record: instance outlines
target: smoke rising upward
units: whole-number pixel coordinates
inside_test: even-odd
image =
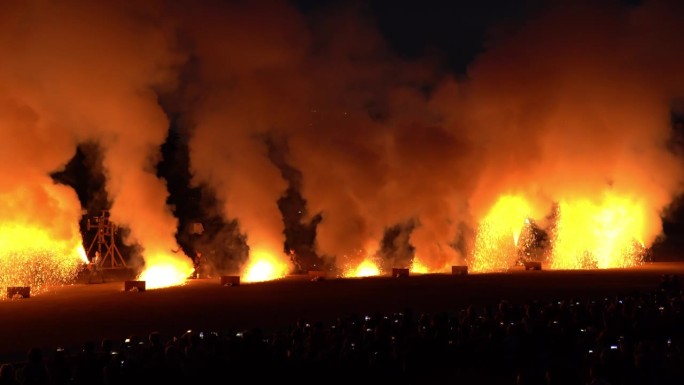
[[[211,190],[221,202],[221,215],[227,220],[236,219],[250,249],[250,261],[234,268],[245,275],[261,268],[253,280],[284,275],[290,268],[284,249],[284,222],[277,203],[288,186],[276,164],[270,161],[268,143],[287,143],[286,163],[300,172],[304,220],[320,215],[315,242],[316,253],[341,270],[353,269],[369,258],[384,256],[381,247],[387,229],[406,229],[395,239],[412,246],[393,245],[428,271],[443,271],[453,264],[474,263],[492,243],[476,235],[479,229],[501,229],[501,242],[513,242],[515,229],[524,223],[498,223],[496,205],[505,196],[527,207],[525,212],[539,223],[559,206],[557,244],[582,243],[577,250],[555,248],[554,259],[590,252],[601,254],[601,266],[607,268],[612,250],[598,249],[590,231],[595,225],[610,230],[615,218],[638,216],[618,239],[650,245],[662,232],[661,213],[682,190],[682,161],[668,148],[670,103],[684,90],[681,68],[684,47],[677,43],[682,7],[673,1],[655,1],[636,6],[568,2],[547,7],[523,23],[495,28],[484,51],[469,64],[467,80],[458,81],[441,67],[437,56],[407,61],[393,51],[365,7],[321,8],[304,13],[288,2],[138,2],[127,4],[34,1],[0,6],[0,125],[3,141],[0,188],[2,221],[43,229],[53,238],[73,243],[78,239],[79,202],[69,188],[54,185],[48,175],[66,165],[79,143],[95,140],[101,146],[113,221],[130,229],[129,244],[140,244],[148,268],[159,267],[158,274],[177,274],[176,283],[190,270],[189,258],[175,253],[177,220],[165,202],[170,192],[155,170],[171,122],[158,102],[161,95],[181,102],[172,111],[177,123],[187,128],[193,183]],[[509,254],[500,261],[484,265],[507,266]]]
[[[74,154],[76,144],[82,141],[98,141],[104,150],[104,167],[111,206],[111,220],[131,229],[130,243],[137,243],[143,246],[145,257],[175,249],[176,220],[165,206],[166,190],[163,182],[156,178],[154,167],[168,128],[168,122],[157,102],[157,91],[172,83],[174,73],[169,71],[177,59],[170,49],[154,8],[148,3],[130,8],[125,4],[103,4],[84,1],[66,3],[36,1],[3,5],[2,36],[3,59],[0,72],[3,78],[2,98],[14,103],[28,129],[5,154],[14,158],[26,154],[21,163],[13,162],[15,170],[8,179],[3,173],[3,180],[12,184],[31,183],[43,189],[50,185],[48,173],[62,168]],[[35,210],[53,209],[56,213],[47,213],[51,219],[62,218],[65,226],[71,229],[78,223],[80,212],[73,192],[65,197],[57,197],[55,204],[36,204]],[[19,124],[9,124],[3,127],[3,137],[22,130]],[[55,226],[46,226],[32,218],[30,223],[49,229]],[[186,257],[182,264],[190,265]]]
[[[376,252],[386,228],[414,219],[417,223],[410,237],[417,259],[431,269],[443,269],[469,255],[452,247],[460,235],[468,236],[461,223],[476,229],[502,195],[520,195],[530,203],[530,215],[542,220],[558,202],[592,201],[599,211],[607,194],[617,194],[640,208],[633,215],[645,215],[644,225],[627,236],[650,245],[661,232],[661,212],[681,189],[681,167],[679,159],[667,149],[669,102],[681,89],[681,77],[673,64],[683,53],[676,43],[674,23],[655,24],[661,12],[673,12],[658,1],[638,7],[578,5],[569,3],[547,9],[532,22],[494,37],[486,52],[474,61],[469,71],[469,80],[458,85],[434,74],[428,63],[404,63],[391,53],[372,27],[353,11],[318,14],[305,30],[293,14],[291,23],[265,21],[252,45],[222,45],[242,66],[216,66],[226,79],[242,111],[221,110],[227,121],[238,122],[252,137],[264,129],[288,138],[291,164],[303,173],[302,190],[310,214],[322,214],[315,243],[320,254],[336,258],[336,264],[357,264]],[[272,198],[282,190],[281,181],[272,170],[248,175],[269,189]],[[256,167],[264,162],[264,150],[239,152]],[[250,196],[268,195],[250,187]],[[260,12],[242,9],[246,18]],[[199,58],[212,67],[211,56]],[[293,49],[282,50],[284,38]],[[214,161],[214,156],[194,155],[199,158]],[[582,223],[588,232],[594,220]],[[423,90],[426,85],[434,91],[426,94]],[[464,242],[474,246],[474,238]]]
[[[473,208],[485,210],[502,191],[524,191],[527,198],[536,203],[535,207],[550,207],[549,202],[590,201],[598,207],[605,204],[606,194],[615,194],[644,209],[632,213],[644,217],[644,226],[632,235],[649,246],[661,232],[661,213],[675,195],[681,193],[682,163],[667,147],[671,134],[669,115],[670,101],[682,91],[682,74],[671,65],[683,57],[682,47],[676,43],[669,17],[661,18],[654,15],[667,10],[660,1],[635,8],[573,5],[552,9],[513,35],[507,37],[477,60],[471,73],[465,114],[479,131],[483,140],[489,141],[484,158],[486,164]]]
[[[193,12],[182,11],[186,18],[186,27],[194,49],[193,53],[198,61],[198,70],[191,82],[197,98],[188,116],[194,131],[189,144],[191,169],[196,183],[207,185],[222,203],[222,214],[226,219],[237,218],[241,231],[245,233],[250,256],[246,266],[235,266],[251,281],[280,277],[291,271],[290,262],[284,251],[283,220],[277,202],[288,187],[278,168],[269,159],[267,141],[272,137],[279,137],[285,128],[299,123],[293,115],[300,111],[295,101],[298,84],[287,81],[297,69],[306,37],[295,10],[280,1],[251,8],[241,4],[210,4],[214,7],[193,7]],[[297,49],[293,42],[300,42],[302,48]]]
[[[674,65],[682,55],[670,16],[663,25],[656,25],[659,12],[673,12],[658,2],[634,8],[618,6],[595,7],[569,4],[546,10],[537,20],[494,39],[488,50],[471,65],[468,81],[461,84],[439,81],[392,57],[367,29],[355,36],[360,27],[337,17],[333,22],[345,24],[343,38],[332,33],[318,52],[330,55],[314,57],[315,70],[306,75],[326,79],[322,95],[315,96],[311,129],[291,133],[294,163],[303,173],[305,195],[312,211],[324,214],[317,235],[319,251],[339,256],[365,247],[370,254],[385,228],[413,217],[418,222],[410,238],[419,261],[424,258],[431,269],[441,269],[465,257],[452,248],[463,222],[477,228],[501,195],[519,194],[530,201],[530,215],[542,220],[557,202],[590,200],[599,208],[606,203],[605,194],[617,194],[639,208],[631,214],[645,217],[643,226],[628,235],[649,246],[661,232],[661,213],[675,195],[681,193],[681,161],[666,147],[671,134],[669,124],[669,101],[682,90],[681,76]],[[435,90],[426,98],[419,92],[421,84],[432,84]],[[596,222],[590,219],[582,224],[586,238]]]

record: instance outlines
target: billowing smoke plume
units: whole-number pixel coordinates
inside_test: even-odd
[[[556,201],[576,212],[589,205],[601,206],[618,196],[636,209],[624,220],[635,220],[640,241],[649,246],[661,232],[661,216],[665,208],[682,189],[682,161],[668,144],[671,137],[670,102],[684,91],[684,77],[676,65],[684,56],[684,49],[677,41],[676,15],[681,15],[682,9],[673,2],[655,1],[633,8],[610,4],[569,4],[551,8],[516,32],[499,36],[492,47],[476,60],[469,75],[472,80],[466,86],[464,101],[457,110],[466,118],[470,132],[476,133],[482,149],[479,155],[484,169],[478,177],[478,188],[471,199],[474,216],[481,218],[501,194],[522,194],[533,203],[536,218],[542,217]]]
[[[24,132],[6,154],[14,159],[12,174],[3,174],[3,181],[15,188],[19,182],[43,190],[50,185],[47,174],[63,167],[74,153],[76,144],[85,141],[98,141],[103,149],[103,163],[107,181],[106,188],[112,203],[111,219],[120,225],[129,227],[131,236],[128,242],[141,244],[145,256],[150,258],[175,248],[176,220],[165,204],[167,193],[164,182],[155,176],[155,166],[168,129],[168,120],[157,102],[157,92],[173,85],[174,73],[172,69],[179,59],[170,48],[171,41],[152,3],[125,4],[121,3],[35,1],[3,5],[2,19],[3,59],[1,63],[3,80],[0,94],[19,122],[6,125],[2,133]],[[70,191],[67,196],[56,198],[54,204],[34,204],[35,211],[51,210],[44,215],[51,220],[62,218],[71,230],[79,218],[78,202]],[[190,266],[189,259],[179,259],[179,264]]]
[[[421,259],[421,245],[434,248],[460,235],[455,231],[459,221],[475,228],[486,224],[493,208],[504,196],[522,196],[530,205],[523,214],[543,221],[559,202],[562,216],[566,227],[585,227],[573,233],[583,239],[593,232],[610,233],[600,227],[630,221],[630,230],[647,246],[661,233],[661,214],[673,198],[682,191],[682,161],[668,144],[672,134],[669,117],[670,101],[684,89],[683,78],[676,64],[684,55],[677,39],[676,16],[683,11],[672,2],[653,2],[631,8],[617,4],[601,5],[569,2],[546,9],[522,27],[514,25],[495,34],[485,52],[470,65],[467,81],[457,85],[442,82],[430,99],[432,110],[441,118],[436,131],[417,126],[415,131],[447,147],[436,167],[425,167],[428,156],[416,157],[416,163],[405,163],[402,171],[420,170],[415,178],[404,178],[429,188],[447,184],[427,199],[416,199],[414,204],[444,202],[443,206],[433,210],[418,209],[419,223],[433,224],[422,228],[430,238],[444,233],[444,238],[421,242],[421,226],[416,227],[411,239],[416,246],[416,258]],[[442,264],[434,251],[428,253],[430,268],[440,268]],[[568,240],[566,228],[564,241],[585,247],[586,239]],[[490,219],[501,224],[514,214],[509,211],[501,217]],[[431,144],[426,151],[432,156],[440,147]],[[407,188],[408,196],[419,196],[419,189]],[[590,215],[573,216],[586,209],[595,211]],[[406,107],[398,105],[392,111],[405,111]],[[421,147],[414,139],[407,147]],[[598,243],[611,243],[604,236]],[[588,242],[587,247],[602,247]],[[506,237],[512,239],[509,227]],[[502,245],[489,245],[498,250]]]
[[[265,157],[265,135],[285,136],[289,142],[290,163],[303,173],[302,192],[310,215],[322,214],[315,239],[318,253],[335,258],[337,265],[353,264],[377,252],[386,229],[413,220],[416,224],[409,237],[418,262],[436,270],[464,260],[475,240],[462,240],[467,246],[458,250],[454,245],[476,228],[502,195],[521,195],[530,205],[528,216],[544,219],[559,202],[563,208],[586,204],[602,207],[613,195],[626,199],[645,219],[636,224],[639,240],[648,245],[661,233],[660,214],[681,188],[681,164],[666,145],[670,136],[669,101],[682,87],[676,64],[682,49],[676,45],[676,17],[660,18],[661,14],[673,14],[665,2],[629,7],[617,4],[584,6],[569,3],[544,10],[525,26],[516,25],[493,37],[490,46],[471,66],[467,81],[460,84],[435,75],[428,63],[407,63],[395,57],[368,21],[355,9],[313,15],[306,24],[291,8],[229,8],[232,19],[203,13],[196,37],[203,97],[194,110],[196,130],[192,161],[200,179],[209,180],[226,201],[226,214],[237,216],[254,243],[266,238],[281,240],[279,215],[272,204],[285,188],[282,179]]]
[[[298,113],[296,82],[289,82],[289,76],[298,68],[300,58],[307,46],[305,30],[295,11],[282,2],[264,3],[254,9],[242,3],[222,4],[214,1],[208,4],[180,9],[191,44],[192,52],[198,63],[189,89],[196,93],[187,118],[194,131],[189,145],[191,167],[197,184],[206,184],[221,201],[222,213],[226,219],[237,218],[241,231],[246,234],[246,240],[252,260],[265,259],[272,264],[275,276],[287,274],[291,268],[283,247],[285,242],[283,220],[277,202],[288,187],[279,170],[269,158],[267,142],[270,138],[281,134],[286,127],[301,123],[291,115]]]
[[[254,8],[233,6],[218,13],[215,8],[191,14],[194,48],[198,64],[198,101],[192,109],[194,134],[191,144],[191,162],[198,181],[208,182],[225,202],[225,215],[237,217],[251,247],[263,245],[272,253],[282,251],[282,217],[275,204],[286,188],[278,170],[266,156],[267,137],[286,138],[289,146],[289,163],[302,173],[302,193],[307,201],[308,219],[319,214],[323,217],[317,227],[316,246],[318,253],[344,268],[377,253],[386,229],[397,224],[417,219],[420,223],[411,240],[424,255],[439,255],[446,266],[456,254],[451,246],[459,222],[451,219],[455,213],[465,214],[465,196],[458,192],[459,184],[471,184],[457,167],[453,152],[461,150],[459,142],[441,126],[441,116],[430,111],[429,102],[419,89],[434,80],[430,70],[404,63],[392,54],[366,18],[359,20],[357,9],[312,16],[308,22],[292,9],[280,4]]]
[[[288,2],[154,2],[116,3],[35,1],[1,7],[0,111],[4,150],[0,195],[20,200],[5,211],[3,220],[37,223],[65,238],[74,238],[80,208],[73,192],[53,185],[47,175],[65,165],[79,142],[94,141],[101,147],[113,220],[130,228],[130,243],[140,243],[147,263],[155,265],[177,260],[187,271],[188,257],[173,253],[177,220],[166,205],[167,187],[154,168],[160,159],[159,148],[167,136],[170,121],[157,100],[163,93],[180,101],[172,115],[190,133],[188,145],[193,182],[214,192],[226,223],[235,219],[248,244],[251,261],[270,260],[282,274],[288,269],[283,220],[278,204],[289,185],[270,154],[269,144],[286,143],[283,161],[301,174],[302,215],[305,221],[317,217],[315,252],[342,271],[370,257],[392,258],[383,247],[395,250],[395,262],[411,259],[428,270],[443,270],[454,263],[478,263],[479,234],[489,231],[516,236],[499,218],[555,220],[556,244],[578,243],[566,231],[569,226],[606,226],[632,217],[630,232],[647,246],[661,233],[661,213],[682,190],[682,162],[670,144],[670,102],[684,90],[683,47],[678,43],[681,8],[675,1],[647,1],[638,6],[573,2],[555,3],[528,15],[526,22],[494,28],[483,53],[471,62],[464,82],[440,68],[435,58],[406,61],[393,52],[364,6],[303,12]],[[586,223],[574,216],[584,209],[599,213]],[[35,206],[52,215],[37,214]],[[519,205],[510,212],[505,204]]]

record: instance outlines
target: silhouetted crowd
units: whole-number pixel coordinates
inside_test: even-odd
[[[331,324],[301,320],[287,329],[268,334],[257,328],[239,331],[191,331],[167,338],[155,332],[143,338],[133,336],[123,341],[85,342],[80,352],[72,354],[58,348],[47,359],[39,349],[30,349],[26,362],[1,365],[0,384],[180,384],[248,382],[258,384],[274,381],[303,384],[357,383],[400,384],[470,383],[489,384],[684,384],[684,319],[682,311],[683,292],[679,277],[666,275],[655,291],[580,301],[571,299],[549,302],[535,301],[519,304],[502,301],[496,305],[479,308],[472,306],[454,313],[416,314],[409,309],[391,314],[348,315]]]

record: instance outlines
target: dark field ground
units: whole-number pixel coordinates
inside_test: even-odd
[[[145,336],[152,331],[159,331],[165,337],[178,336],[188,329],[214,331],[222,331],[260,327],[267,332],[293,325],[299,319],[327,322],[350,314],[389,313],[411,308],[418,313],[455,312],[469,305],[494,305],[503,299],[520,303],[528,300],[583,299],[654,290],[663,274],[684,275],[684,261],[648,263],[637,268],[621,270],[565,271],[525,271],[520,268],[507,273],[460,276],[444,275],[418,275],[407,278],[380,277],[356,279],[336,279],[313,282],[304,276],[291,276],[281,280],[230,287],[220,286],[218,278],[191,280],[184,286],[140,292],[123,292],[123,281],[110,280],[102,284],[77,284],[56,288],[46,293],[26,299],[0,301],[0,362],[24,360],[28,348],[35,346],[48,350],[61,346],[73,352],[87,339],[98,343],[104,338],[119,340],[131,335]]]

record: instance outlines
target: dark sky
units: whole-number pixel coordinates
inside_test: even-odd
[[[436,0],[418,1],[397,1],[378,0],[361,2],[364,14],[371,18],[390,46],[400,55],[408,60],[420,58],[429,55],[437,55],[441,65],[459,75],[465,74],[468,65],[475,56],[483,50],[487,41],[488,29],[498,24],[504,23],[513,25],[522,22],[526,17],[539,9],[539,1],[464,0],[460,1],[440,1]],[[305,15],[337,7],[350,2],[338,1],[299,0],[294,2]]]

